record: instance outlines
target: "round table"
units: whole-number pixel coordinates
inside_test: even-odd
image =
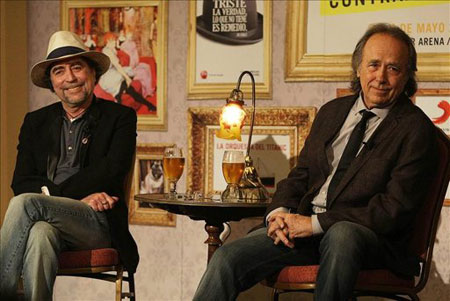
[[[230,221],[238,221],[244,218],[253,217],[263,217],[269,203],[222,202],[208,198],[199,198],[194,200],[188,199],[182,194],[178,194],[177,199],[169,199],[166,194],[138,194],[133,198],[137,201],[147,203],[152,207],[163,209],[171,213],[188,216],[194,220],[204,220],[206,224],[205,229],[208,234],[208,239],[204,242],[208,244],[208,263],[213,253],[223,244],[219,236],[224,229],[223,223]]]

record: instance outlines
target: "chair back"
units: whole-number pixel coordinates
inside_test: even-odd
[[[414,234],[410,242],[409,247],[410,251],[419,256],[423,263],[422,270],[419,282],[420,286],[425,286],[430,269],[433,249],[441,211],[450,179],[450,140],[440,129],[436,128],[437,134],[438,164],[435,171],[431,176],[431,183],[421,208],[416,217],[413,230]]]

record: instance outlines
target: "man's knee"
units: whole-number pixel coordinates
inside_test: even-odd
[[[21,210],[25,209],[31,205],[34,205],[36,197],[41,194],[31,193],[24,193],[13,197],[10,201],[8,206],[8,210]]]
[[[327,231],[322,239],[320,248],[322,252],[326,248],[334,252],[343,254],[347,254],[349,256],[353,256],[352,254],[356,251],[363,249],[368,245],[368,240],[372,239],[376,239],[375,233],[371,230],[361,225],[355,223],[343,221],[336,223],[331,227]]]

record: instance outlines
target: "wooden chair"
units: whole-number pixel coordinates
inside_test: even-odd
[[[103,248],[99,249],[72,251],[67,251],[60,253],[59,260],[58,276],[75,276],[99,279],[116,283],[116,295],[115,300],[119,301],[126,297],[134,301],[135,299],[135,294],[134,273],[127,272],[128,276],[123,276],[124,267],[120,260],[117,250],[112,248]],[[125,179],[124,184],[124,192],[125,200],[128,200],[131,193],[131,187],[135,162],[133,155],[132,166]],[[123,281],[128,281],[128,292],[123,292]]]
[[[432,184],[427,194],[426,199],[416,218],[414,226],[414,235],[408,247],[410,251],[420,257],[422,267],[418,278],[411,277],[406,279],[398,277],[387,269],[371,270],[364,270],[360,272],[354,291],[354,297],[361,296],[378,296],[388,298],[395,300],[410,300],[401,296],[407,296],[412,300],[419,300],[417,295],[425,286],[427,282],[432,262],[432,255],[440,214],[448,185],[450,180],[450,142],[447,136],[441,131],[437,129],[439,160],[439,165],[433,177]],[[278,300],[279,294],[294,291],[299,291],[314,292],[318,266],[288,266],[281,270],[278,274],[263,281],[262,284],[273,288],[273,300]]]
[[[128,273],[128,276],[123,276],[124,268],[120,262],[117,250],[110,248],[100,249],[62,252],[59,257],[59,265],[58,276],[72,276],[85,277],[104,280],[116,283],[116,295],[115,300],[118,301],[126,297],[127,297],[131,300],[135,300],[135,296],[134,273]],[[123,281],[128,281],[129,292],[123,292],[122,290]],[[108,273],[109,272],[114,272],[114,274]]]

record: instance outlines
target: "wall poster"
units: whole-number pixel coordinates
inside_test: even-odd
[[[138,130],[162,130],[166,128],[166,68],[167,20],[168,2],[163,0],[143,1],[95,1],[61,0],[61,29],[72,31],[79,35],[90,49],[102,52],[110,58],[111,65],[108,71],[102,75],[94,90],[95,96],[133,108],[138,114]]]
[[[416,105],[421,108],[437,127],[441,129],[450,137],[450,89],[418,89],[418,90],[413,99]],[[449,184],[444,203],[445,206],[450,206],[450,182]]]
[[[418,56],[418,71],[417,75],[419,81],[450,81],[450,2],[439,0],[392,1],[352,0],[310,1],[293,0],[288,2],[287,9],[286,42],[286,66],[285,75],[286,81],[348,81],[351,73],[351,55],[357,42],[364,33],[370,24],[382,22],[391,23],[401,27],[414,41]]]
[[[189,1],[189,26],[187,80],[188,99],[225,99],[235,87],[240,73],[247,70],[254,74],[256,85],[256,98],[271,99],[271,22],[272,2],[260,0],[242,0],[236,1],[218,0]],[[251,85],[244,81],[241,87],[244,93],[251,93]]]

